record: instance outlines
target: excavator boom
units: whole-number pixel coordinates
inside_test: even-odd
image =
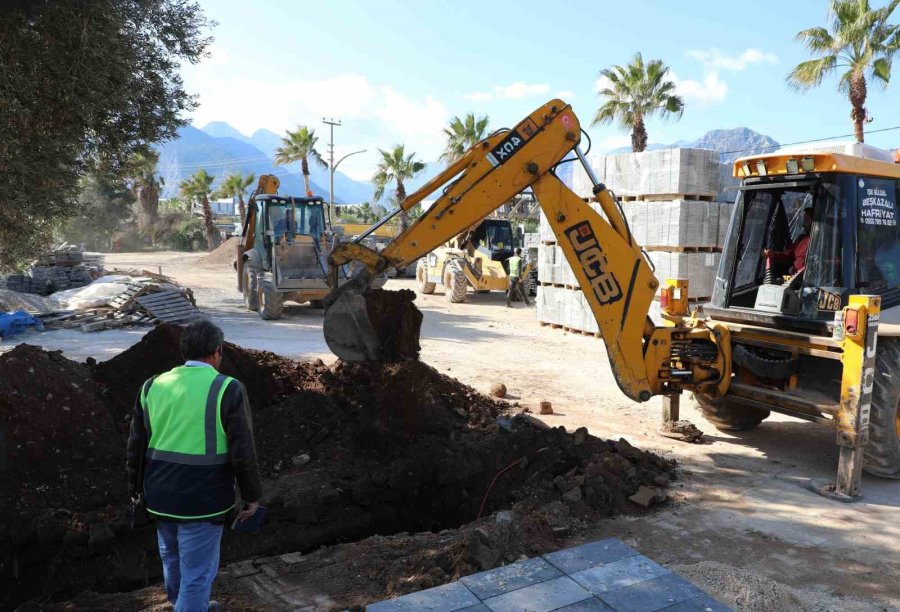
[[[423,215],[379,254],[357,243],[340,243],[328,258],[333,269],[355,260],[365,266],[353,281],[334,291],[326,300],[325,337],[333,353],[346,360],[381,360],[381,334],[369,319],[366,295],[372,278],[391,266],[404,267],[484,218],[501,205],[530,186],[547,217],[589,303],[607,347],[612,370],[623,393],[637,401],[646,401],[653,395],[703,387],[707,393],[723,393],[729,375],[726,330],[695,326],[655,327],[646,315],[659,285],[639,245],[634,240],[614,196],[596,180],[579,147],[581,126],[570,106],[560,100],[550,100],[510,130],[494,134],[468,151],[465,156],[401,203],[399,210],[407,210],[440,188],[440,195]],[[602,212],[597,212],[556,177],[552,169],[573,151],[595,182],[594,194]]]

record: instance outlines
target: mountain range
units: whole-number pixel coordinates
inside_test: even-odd
[[[231,172],[262,174],[269,173],[277,175],[281,181],[280,193],[289,194],[304,194],[304,186],[298,163],[278,167],[273,161],[276,149],[281,145],[281,137],[268,129],[259,129],[249,137],[225,122],[214,121],[199,129],[190,125],[179,129],[177,138],[161,144],[158,149],[160,154],[158,171],[164,182],[162,198],[177,197],[180,182],[198,170],[205,169],[215,177],[214,188]],[[745,127],[711,130],[695,141],[680,141],[670,144],[651,143],[647,148],[654,149],[684,147],[718,150],[722,166],[723,187],[730,177],[730,169],[726,169],[737,157],[772,150],[779,146],[775,140]],[[371,182],[355,180],[338,170],[334,177],[335,201],[339,203],[358,203],[371,200],[374,188]],[[310,186],[314,194],[329,198],[329,174],[327,168],[315,163],[310,163]],[[440,162],[426,163],[426,168],[406,185],[408,194],[417,189],[439,173],[445,166]],[[565,164],[557,169],[561,179],[571,185],[571,164]],[[631,152],[630,146],[606,152],[612,154]]]

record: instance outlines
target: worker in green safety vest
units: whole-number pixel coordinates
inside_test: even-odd
[[[512,299],[520,299],[524,301],[527,307],[529,303],[527,296],[523,289],[521,276],[522,272],[523,261],[521,257],[521,248],[516,248],[513,256],[507,260],[509,272],[509,282],[506,302],[506,306],[510,308]]]
[[[222,362],[224,339],[222,331],[209,321],[200,320],[183,328],[180,345],[186,363],[147,381],[141,387],[133,412],[127,452],[130,491],[133,500],[143,498],[147,512],[155,521],[167,595],[177,612],[218,609],[218,604],[209,600],[212,583],[218,570],[220,543],[224,524],[236,505],[235,480],[245,504],[238,514],[238,520],[246,520],[255,514],[262,494],[247,392],[241,382],[218,372]]]

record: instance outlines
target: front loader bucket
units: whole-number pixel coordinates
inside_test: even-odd
[[[326,307],[323,329],[328,348],[337,356],[346,361],[385,361],[392,362],[417,358],[420,349],[419,342],[422,314],[414,305],[415,294],[410,290],[390,291],[370,288],[372,278],[364,272],[332,292],[325,300]]]

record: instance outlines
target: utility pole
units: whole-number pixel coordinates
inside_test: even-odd
[[[336,220],[336,212],[334,200],[334,173],[335,169],[334,158],[334,126],[341,127],[341,122],[338,120],[323,118],[323,123],[330,125],[330,141],[328,146],[329,150],[330,189],[329,206],[329,213],[333,224]]]

